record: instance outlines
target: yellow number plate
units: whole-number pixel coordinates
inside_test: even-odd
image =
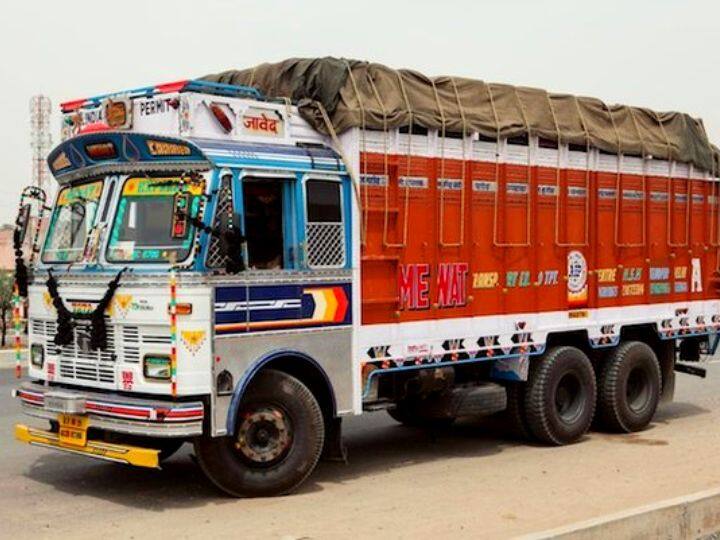
[[[58,414],[59,430],[59,440],[61,444],[76,446],[86,446],[87,442],[87,432],[89,421],[86,416],[67,414]]]

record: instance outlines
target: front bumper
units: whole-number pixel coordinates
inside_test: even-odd
[[[15,428],[15,435],[17,440],[36,446],[58,450],[63,452],[81,455],[97,459],[141,467],[154,468],[159,468],[159,450],[92,440],[88,440],[85,445],[79,446],[64,444],[57,434],[47,431],[41,430],[18,424]]]
[[[88,417],[90,427],[112,432],[151,437],[188,437],[201,435],[203,431],[204,405],[202,401],[184,402],[171,402],[128,397],[116,394],[109,394],[80,390],[72,390],[29,382],[25,382],[18,388],[13,390],[13,396],[20,399],[24,414],[48,420],[57,420],[58,414],[63,412],[80,413]],[[75,404],[79,404],[81,410],[64,411],[48,407],[48,403],[59,390],[62,394],[63,400],[70,400]]]

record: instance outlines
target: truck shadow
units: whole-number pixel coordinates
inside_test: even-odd
[[[213,504],[232,504],[238,501],[225,496],[208,481],[192,458],[192,445],[186,444],[181,451],[164,463],[161,470],[127,467],[54,452],[45,453],[33,462],[25,474],[28,478],[68,494],[95,498],[124,506],[159,512],[175,508],[190,508]],[[500,452],[505,447],[519,444],[502,436],[502,431],[472,423],[461,422],[451,428],[438,432],[402,427],[382,414],[352,419],[350,429],[346,437],[349,453],[348,464],[321,461],[314,473],[299,490],[300,494],[324,490],[321,484],[344,482],[360,476],[442,459],[485,456]],[[372,416],[382,416],[380,423]]]
[[[345,438],[349,459],[347,464],[328,462],[321,462],[313,478],[314,482],[329,483],[341,483],[357,477],[439,460],[473,458],[493,455],[501,452],[507,448],[526,444],[510,437],[497,418],[461,419],[448,429],[432,430],[403,426],[379,413],[369,423],[374,424],[371,429],[354,429],[361,419],[350,419]]]
[[[314,473],[299,490],[299,495],[324,490],[323,485],[347,482],[358,477],[440,460],[474,458],[493,455],[514,447],[534,445],[511,438],[498,417],[475,419],[462,419],[448,429],[433,431],[401,426],[384,414],[379,413],[348,419],[345,423],[345,440],[350,458],[347,464],[321,461]],[[231,504],[239,502],[223,495],[205,477],[192,458],[192,448],[189,444],[164,464],[162,471],[119,466],[57,453],[46,453],[32,464],[26,474],[32,480],[49,485],[62,492],[96,498],[124,506],[159,512],[175,508],[190,508],[213,504]],[[674,419],[708,413],[705,408],[682,402],[665,405],[660,409],[654,422],[645,433],[650,436],[655,425],[664,424]],[[602,438],[612,437],[624,442],[626,435],[609,435],[591,432],[579,444],[598,435]]]
[[[688,402],[671,402],[660,406],[652,422],[666,424],[675,419],[710,413],[710,410]]]

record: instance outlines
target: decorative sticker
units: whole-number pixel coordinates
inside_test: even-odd
[[[182,342],[185,347],[191,354],[195,355],[199,350],[202,346],[206,336],[206,332],[203,330],[186,330],[181,332],[181,338]]]
[[[702,279],[701,262],[700,258],[693,258],[691,261],[691,271],[690,292],[703,292]]]
[[[52,297],[48,291],[44,291],[43,294],[43,303],[45,307],[48,311],[50,311],[54,309]]]
[[[280,113],[274,110],[249,107],[242,116],[242,120],[241,127],[244,134],[249,135],[271,137],[284,137],[284,122]]]
[[[587,262],[583,254],[580,251],[574,250],[568,253],[567,260],[568,265],[567,270],[568,279],[567,283],[568,293],[568,306],[572,308],[586,307],[588,298],[587,289],[587,277],[588,273]]]
[[[360,177],[360,184],[364,186],[375,187],[382,187],[388,184],[388,175],[370,174],[362,174]]]
[[[122,371],[121,373],[122,389],[126,391],[132,391],[134,384],[134,377],[132,371]]]
[[[498,272],[477,272],[473,273],[472,280],[472,285],[474,289],[488,289],[493,288],[498,286],[499,282],[499,276]]]
[[[114,306],[117,311],[122,318],[126,317],[132,302],[133,297],[129,294],[116,294],[114,297]]]

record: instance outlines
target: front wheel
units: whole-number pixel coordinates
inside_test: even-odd
[[[525,441],[533,441],[534,437],[530,429],[527,418],[525,399],[526,384],[521,382],[511,382],[506,385],[507,405],[506,410],[501,413],[501,417],[510,436],[518,440]]]
[[[286,494],[298,487],[314,470],[322,451],[324,440],[324,425],[322,412],[314,396],[303,383],[288,374],[270,369],[259,372],[247,390],[238,410],[236,432],[230,436],[213,438],[201,437],[195,440],[195,451],[201,468],[213,483],[226,493],[238,497],[253,497]]]

